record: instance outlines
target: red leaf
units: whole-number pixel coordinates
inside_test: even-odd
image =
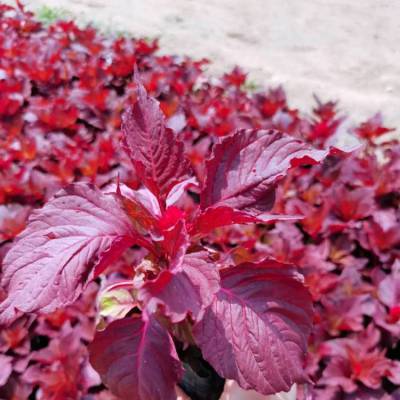
[[[114,321],[103,331],[97,333],[93,342],[89,347],[90,357],[90,362],[100,375],[104,384],[108,386],[113,393],[122,399],[137,400],[176,400],[176,394],[174,388],[181,375],[181,366],[172,339],[168,333],[154,318],[144,321],[138,317]]]
[[[360,137],[369,140],[373,139],[389,132],[394,131],[394,129],[385,127],[383,124],[382,114],[378,113],[366,121],[360,124],[360,126],[354,129],[355,133]]]
[[[209,233],[213,230],[220,227],[236,224],[265,224],[272,223],[279,220],[297,220],[303,217],[296,215],[287,215],[261,214],[254,216],[245,212],[233,209],[234,208],[223,206],[219,206],[217,207],[212,207],[208,208],[198,216],[190,232],[192,234],[200,234],[205,235]]]
[[[166,199],[166,203],[167,207],[173,206],[175,204],[180,200],[182,196],[185,192],[186,187],[192,186],[197,187],[198,183],[195,177],[194,177],[187,179],[175,185],[170,191]]]
[[[333,191],[333,198],[336,200],[333,204],[334,211],[345,221],[355,220],[364,218],[372,214],[375,208],[374,205],[374,193],[373,189],[361,187],[353,190],[350,190],[343,185],[337,185]]]
[[[47,347],[31,353],[31,361],[36,361],[36,363],[30,363],[30,365],[23,374],[23,381],[40,386],[41,393],[43,398],[51,400],[80,398],[84,384],[84,376],[82,373],[82,365],[86,360],[86,350],[82,345],[77,330],[73,330],[66,323],[62,331],[58,332],[58,336],[52,339]]]
[[[2,284],[8,293],[8,297],[0,305],[1,314],[0,323],[9,323],[17,317],[17,310],[24,312],[50,312],[75,300],[80,294],[90,279],[102,272],[105,267],[115,259],[128,247],[134,243],[134,236],[131,223],[113,196],[102,194],[97,188],[84,184],[73,184],[57,193],[54,198],[41,209],[32,213],[28,226],[19,237],[4,259]]]
[[[207,309],[203,319],[194,329],[195,338],[201,349],[204,357],[223,377],[236,380],[242,388],[255,390],[263,394],[269,394],[289,390],[293,383],[306,380],[303,368],[303,356],[306,350],[307,338],[310,331],[312,313],[310,296],[292,266],[271,260],[265,260],[257,264],[246,263],[222,271],[222,288],[215,297],[211,306]]]
[[[27,206],[22,206],[18,204],[10,204],[6,205],[0,205],[0,241],[12,239],[24,229],[26,224],[26,221],[31,211],[31,207]]]
[[[118,184],[118,186],[111,185],[107,192],[110,193],[117,193],[117,197],[121,203],[125,211],[129,216],[134,226],[136,231],[144,235],[155,228],[161,215],[161,211],[157,200],[149,190],[145,188],[137,190],[133,190],[124,184]]]
[[[394,378],[391,373],[395,368],[393,361],[385,357],[385,351],[379,351],[375,346],[379,339],[379,335],[376,341],[370,341],[375,338],[370,335],[375,333],[368,327],[363,333],[355,338],[343,338],[327,341],[320,346],[320,352],[325,356],[330,356],[320,382],[326,384],[333,386],[341,386],[345,392],[353,392],[357,387],[357,381],[361,382],[366,386],[373,389],[378,389],[380,388],[383,377]]]
[[[162,204],[165,200],[171,188],[178,183],[186,179],[190,174],[190,165],[184,156],[184,147],[182,142],[176,139],[174,132],[165,126],[165,119],[156,100],[148,96],[143,86],[136,80],[137,88],[137,100],[135,104],[127,109],[123,116],[123,122],[122,126],[123,136],[123,145],[126,152],[134,165],[138,176],[145,186],[153,192]]]
[[[208,262],[206,252],[201,253],[195,253],[186,255],[180,263],[171,267],[170,269],[162,271],[156,280],[146,282],[139,292],[139,299],[145,303],[148,311],[153,314],[160,305],[165,315],[169,317],[174,324],[184,320],[189,312],[195,320],[200,320],[205,309],[211,304],[214,295],[219,289],[219,273],[215,265]]]
[[[179,264],[185,255],[190,243],[184,220],[174,220],[174,218],[180,218],[179,210],[171,206],[164,215],[166,218],[161,221],[161,231],[163,238],[161,244],[164,252],[171,264]],[[170,226],[165,224],[170,224],[175,221],[174,225]]]
[[[393,318],[396,321],[400,320],[400,272],[393,272],[392,274],[385,277],[379,284],[377,289],[377,293],[379,298],[381,302],[387,306],[390,310],[389,316]]]
[[[275,184],[279,178],[284,177],[289,169],[293,166],[308,163],[319,163],[328,153],[327,151],[314,149],[306,143],[275,130],[241,130],[224,139],[214,147],[212,157],[207,163],[207,171],[206,180],[201,195],[201,205],[203,209],[210,206],[223,205],[242,210],[258,213],[269,211],[273,206],[275,199]]]
[[[12,372],[13,369],[12,364],[12,357],[7,356],[2,354],[0,354],[0,387],[6,384],[7,381]]]

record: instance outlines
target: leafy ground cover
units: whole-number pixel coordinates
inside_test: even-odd
[[[140,217],[139,231],[156,229],[158,234],[173,230],[186,250],[191,246],[214,254],[216,264],[240,265],[247,273],[266,259],[274,258],[276,265],[297,264],[314,303],[313,329],[309,340],[306,370],[311,382],[299,386],[299,398],[332,399],[390,399],[399,396],[400,373],[398,344],[400,333],[400,144],[383,138],[388,131],[378,114],[352,130],[364,146],[351,154],[326,151],[341,128],[344,117],[338,113],[336,103],[318,101],[309,116],[289,107],[282,87],[251,93],[246,92],[246,75],[238,68],[217,79],[206,78],[201,70],[207,61],[195,61],[187,58],[157,55],[157,42],[140,39],[103,37],[92,28],[78,28],[73,22],[59,21],[45,27],[25,11],[0,5],[0,260],[10,260],[17,251],[9,251],[16,236],[24,230],[29,216],[40,225],[40,213],[34,212],[59,192],[57,201],[70,203],[86,183],[110,192],[118,186],[122,197],[130,199],[128,215]],[[68,290],[43,294],[49,271],[42,273],[40,284],[32,283],[28,295],[16,297],[9,307],[10,288],[18,284],[3,265],[1,319],[8,322],[0,332],[0,397],[7,399],[113,399],[89,363],[88,346],[95,336],[96,324],[123,334],[124,316],[132,309],[132,297],[123,282],[154,275],[151,265],[141,262],[146,254],[155,250],[146,239],[126,243],[128,250],[105,269],[105,263],[91,260],[99,275],[83,292]],[[139,130],[128,116],[121,131],[121,116],[125,106],[138,100],[138,84],[133,79],[135,64],[146,92],[159,100],[169,137],[165,149],[178,136],[180,149],[159,162],[168,179],[160,183],[146,173],[146,154],[137,154],[126,132]],[[297,169],[282,155],[273,179],[261,189],[253,183],[241,193],[231,182],[242,179],[231,172],[240,159],[283,140],[281,134],[259,135],[259,131],[281,130],[289,143],[307,142],[316,149],[295,155]],[[184,337],[187,310],[160,290],[150,280],[141,295],[149,310],[162,305],[169,319],[180,325],[176,337]],[[211,345],[212,335],[201,322],[196,330],[204,355],[221,375],[234,377],[245,387],[249,380],[219,364]],[[146,213],[130,195],[142,187],[142,183],[164,204],[165,212],[160,219]],[[170,243],[178,238],[161,245],[165,260],[177,268],[172,277],[188,284],[179,268],[182,257]],[[207,308],[206,295],[190,304],[190,314],[202,321],[203,315],[217,325]],[[170,347],[171,341],[154,323],[131,318],[128,324],[140,331],[145,323]],[[213,275],[206,261],[189,256],[185,263],[198,266],[207,276]],[[118,388],[105,376],[99,356],[91,358],[106,384],[118,394]],[[97,189],[84,189],[91,203],[105,201]],[[278,220],[264,215],[265,210],[274,215],[303,215],[303,219]],[[235,291],[235,278],[230,271],[224,273],[224,286]],[[93,341],[92,348],[109,346],[104,334]],[[87,269],[74,275],[82,287],[88,276]],[[250,386],[266,393],[271,391],[254,378]],[[111,229],[102,213],[98,214],[102,232]],[[302,304],[303,291],[293,291],[293,304]],[[42,244],[33,241],[29,252],[25,246],[21,252],[43,255],[34,248]],[[70,183],[78,183],[74,193],[58,191]],[[281,268],[278,282],[295,272]],[[189,234],[175,227],[184,218]],[[169,362],[176,365],[178,355],[171,350]],[[264,161],[256,165],[259,173],[268,170]],[[218,291],[207,279],[206,293]],[[57,301],[70,302],[79,296],[78,300],[63,308]],[[170,176],[169,161],[178,159]],[[209,183],[200,190],[193,181]],[[48,212],[57,220],[57,206]],[[172,204],[170,191],[178,185]],[[147,194],[138,203],[152,201]],[[183,362],[188,354],[178,349]],[[274,156],[262,153],[260,161]],[[41,309],[50,313],[27,314]],[[193,218],[199,203],[202,212]],[[227,301],[221,294],[219,307]],[[27,313],[21,316],[14,307]],[[265,284],[266,291],[275,292]]]

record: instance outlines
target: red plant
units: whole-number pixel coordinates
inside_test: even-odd
[[[298,386],[298,396],[319,399],[396,398],[397,392],[399,324],[399,249],[400,149],[398,142],[385,140],[386,129],[379,115],[352,130],[366,145],[351,156],[324,150],[343,127],[334,102],[318,102],[310,117],[290,108],[282,87],[249,95],[244,89],[247,76],[239,68],[212,82],[201,74],[204,61],[156,55],[157,43],[125,38],[104,38],[91,28],[81,29],[71,22],[59,21],[45,29],[30,13],[0,4],[0,270],[5,287],[0,292],[5,319],[18,319],[0,331],[0,397],[19,399],[112,399],[88,361],[87,344],[93,340],[96,324],[103,330],[94,341],[109,339],[109,332],[123,335],[117,324],[127,321],[129,332],[148,326],[172,350],[159,356],[178,366],[174,348],[186,371],[179,383],[189,394],[200,384],[207,400],[222,390],[223,382],[192,345],[184,349],[183,343],[197,343],[219,373],[267,392],[266,383],[277,378],[270,369],[263,375],[265,363],[256,368],[238,361],[238,368],[249,367],[254,374],[242,376],[229,368],[238,355],[232,350],[225,359],[214,352],[216,336],[209,327],[229,304],[228,292],[237,293],[236,270],[244,284],[257,282],[242,300],[245,310],[231,308],[239,321],[223,329],[222,348],[252,327],[242,318],[251,306],[261,318],[250,320],[265,327],[265,315],[250,301],[276,293],[265,289],[273,282],[299,282],[292,266],[276,270],[275,265],[298,264],[314,304],[314,325],[308,345],[307,373],[313,382]],[[160,153],[155,146],[136,147],[138,141],[128,133],[142,129],[137,109],[125,122],[125,154],[120,148],[121,113],[126,104],[140,104],[132,77],[135,62],[147,91],[158,100],[165,119],[162,138],[177,144]],[[313,152],[317,165],[310,166],[310,159],[300,159],[308,165],[291,168],[296,161],[283,158],[286,151],[298,158],[307,147],[300,138],[323,150]],[[72,225],[65,227],[62,216],[70,204],[77,204]],[[86,257],[62,257],[87,242]],[[21,273],[9,267],[18,247],[21,252]],[[107,383],[113,376],[107,360],[99,365]],[[77,232],[70,249],[62,246],[61,236]],[[181,367],[158,371],[169,379],[180,375]],[[27,276],[51,259],[51,265],[30,281]],[[249,156],[262,181],[254,180],[252,167],[240,163]],[[182,304],[171,284],[189,293]],[[148,174],[147,160],[156,162],[158,175]],[[68,355],[61,352],[68,337],[74,337]],[[32,211],[30,226],[13,245],[15,237],[21,234]],[[297,371],[286,366],[288,383]],[[17,290],[19,278],[31,293]],[[30,254],[23,252],[23,242],[33,247]],[[100,274],[81,295],[87,281]],[[214,301],[204,294],[218,290]],[[262,345],[269,330],[264,330],[259,338]],[[233,188],[251,182],[247,190]],[[270,152],[284,143],[284,147],[274,155]],[[154,119],[164,121],[157,110]],[[37,260],[24,266],[34,254]],[[277,171],[270,169],[280,159]],[[59,269],[60,263],[73,268]],[[239,165],[246,175],[234,169]],[[129,382],[140,377],[129,375]]]
[[[184,145],[167,126],[157,102],[147,95],[143,86],[137,82],[137,101],[125,113],[122,126],[124,148],[145,188],[133,190],[118,183],[116,188],[103,192],[88,184],[73,184],[58,192],[43,208],[32,213],[27,227],[4,257],[2,283],[8,295],[0,305],[0,324],[9,325],[23,313],[52,312],[75,301],[89,282],[97,277],[130,246],[139,245],[148,250],[132,280],[124,281],[124,287],[134,290],[131,306],[132,315],[112,322],[90,345],[91,361],[111,391],[122,398],[153,399],[174,399],[174,387],[183,375],[173,339],[185,346],[198,344],[204,356],[222,377],[234,379],[245,389],[253,389],[263,394],[289,390],[293,383],[305,380],[302,359],[311,325],[311,300],[293,266],[267,258],[257,263],[242,263],[236,266],[216,253],[210,253],[201,241],[211,229],[203,229],[211,224],[213,229],[238,223],[262,223],[280,216],[267,214],[273,205],[275,185],[295,165],[320,162],[328,152],[314,149],[299,140],[273,130],[239,130],[215,145],[199,190],[200,206],[188,201],[177,207],[188,185],[196,185],[196,179],[184,154]],[[213,214],[221,209],[225,211],[219,219],[217,224]]]

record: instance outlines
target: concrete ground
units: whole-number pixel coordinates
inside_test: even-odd
[[[80,20],[91,21],[108,30],[128,32],[139,36],[160,37],[162,52],[188,55],[199,58],[206,57],[213,62],[209,73],[214,74],[225,71],[237,64],[249,72],[250,80],[262,86],[284,84],[291,105],[307,111],[313,103],[312,94],[316,93],[322,100],[339,100],[343,111],[351,114],[352,121],[358,122],[381,110],[388,125],[393,127],[400,126],[400,0],[23,0],[31,9],[39,9],[45,5],[64,9]]]

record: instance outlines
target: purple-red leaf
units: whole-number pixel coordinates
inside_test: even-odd
[[[0,354],[0,387],[6,384],[7,381],[12,372],[13,369],[12,364],[12,357],[4,355],[5,354]]]
[[[237,210],[227,206],[218,206],[216,207],[210,207],[199,214],[194,223],[190,232],[193,235],[199,234],[201,235],[205,235],[209,233],[213,230],[220,227],[236,224],[267,224],[279,221],[289,221],[298,220],[303,217],[299,215],[284,215],[264,213],[256,216],[243,211]]]
[[[106,195],[88,184],[74,184],[60,191],[43,208],[32,213],[27,227],[4,258],[2,284],[9,296],[0,305],[0,323],[9,323],[17,317],[18,312],[49,312],[73,302],[81,293],[89,280],[100,273],[128,247],[135,242],[131,222],[112,195]]]
[[[147,310],[151,313],[155,312],[160,305],[165,315],[169,317],[173,323],[181,322],[189,312],[195,320],[201,319],[204,311],[211,303],[214,295],[219,289],[219,273],[215,265],[211,264],[207,259],[207,254],[203,252],[185,255],[183,259],[179,264],[171,266],[170,269],[162,271],[156,280],[146,282],[139,292],[139,300],[141,300],[146,304]]]
[[[181,375],[181,366],[171,336],[154,318],[150,317],[146,322],[139,317],[134,317],[115,321],[110,324],[105,330],[97,333],[93,342],[89,347],[90,357],[90,362],[100,375],[104,384],[116,395],[122,399],[137,400],[176,400],[176,395],[174,387]]]
[[[328,151],[315,149],[300,140],[275,130],[249,130],[239,130],[234,134],[223,139],[221,143],[215,145],[212,158],[207,162],[207,169],[206,180],[201,195],[201,205],[202,209],[212,206],[229,206],[236,209],[257,213],[268,211],[272,208],[275,200],[275,184],[279,178],[285,176],[290,167],[304,163],[308,164],[320,162],[328,153]]]
[[[165,254],[170,262],[178,266],[186,253],[186,251],[190,244],[189,237],[187,233],[183,212],[179,209],[175,207],[168,208],[159,222],[159,226],[162,237],[161,245]]]
[[[265,260],[257,264],[247,263],[221,271],[221,289],[215,297],[211,306],[207,309],[201,322],[194,327],[195,338],[202,351],[204,357],[216,370],[223,377],[236,380],[243,389],[253,389],[263,394],[269,394],[289,390],[293,383],[304,381],[303,357],[306,350],[308,336],[311,326],[312,309],[310,296],[293,267],[273,260]]]
[[[119,199],[125,211],[129,216],[137,232],[143,235],[152,231],[156,226],[161,213],[157,199],[152,192],[145,188],[137,190],[133,190],[123,184],[116,187],[117,198]]]
[[[176,138],[174,132],[165,126],[165,119],[160,109],[159,104],[154,98],[148,96],[142,84],[136,79],[137,89],[137,102],[128,108],[124,114],[122,127],[123,135],[123,146],[135,167],[138,177],[148,189],[152,191],[159,200],[163,203],[172,187],[190,176],[190,163],[185,159],[183,143]]]

